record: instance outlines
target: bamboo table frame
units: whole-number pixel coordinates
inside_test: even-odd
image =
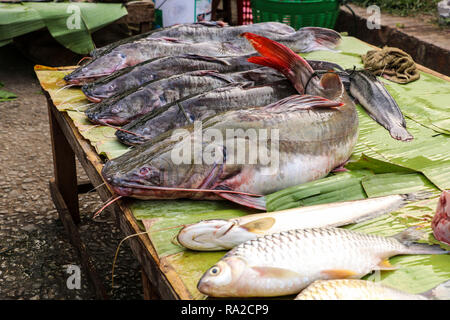
[[[47,99],[53,155],[54,179],[50,180],[49,185],[52,198],[61,220],[72,244],[78,253],[83,267],[87,273],[94,287],[97,298],[102,299],[108,299],[108,295],[96,272],[95,267],[89,255],[88,250],[81,240],[77,226],[80,222],[78,195],[104,183],[101,173],[103,164],[101,159],[89,142],[82,137],[72,121],[67,114],[57,110],[47,92],[43,90]],[[144,233],[127,240],[135,256],[141,265],[142,269],[143,290],[145,299],[193,299],[175,272],[164,263],[164,259],[159,259],[149,237]],[[129,208],[125,205],[123,200],[118,200],[109,207],[113,209],[116,222],[125,236],[131,235],[142,232]],[[77,180],[75,155],[88,175],[90,182],[78,185]],[[96,189],[103,202],[109,200],[114,194],[107,185],[103,185]]]

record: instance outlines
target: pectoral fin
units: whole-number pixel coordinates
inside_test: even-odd
[[[390,263],[390,262],[388,258],[386,258],[379,263],[375,269],[376,270],[395,270],[398,268],[394,266]]]
[[[300,274],[294,271],[287,269],[272,267],[252,267],[252,268],[255,272],[259,273],[260,276],[268,278],[285,279],[299,278]]]
[[[250,232],[257,233],[263,233],[272,227],[275,223],[275,219],[272,217],[267,217],[249,222],[240,227],[244,228]]]
[[[331,269],[329,270],[325,270],[321,272],[329,277],[329,278],[334,279],[340,279],[351,278],[359,274],[355,271],[343,269]]]

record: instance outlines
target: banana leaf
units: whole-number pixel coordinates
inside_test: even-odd
[[[46,27],[54,38],[65,47],[78,54],[86,54],[95,48],[94,44],[91,37],[91,33],[105,26],[127,14],[126,8],[121,4],[99,3],[44,3],[28,2],[19,4],[0,4],[0,44],[6,44],[6,41],[18,36]]]
[[[400,92],[395,97],[406,119],[408,129],[415,137],[414,142],[406,143],[393,140],[387,131],[370,118],[359,105],[358,110],[360,125],[359,138],[350,161],[346,166],[349,172],[334,173],[323,179],[277,192],[266,197],[268,203],[272,202],[274,211],[286,206],[310,205],[332,201],[342,201],[354,197],[370,197],[407,192],[426,191],[431,193],[431,199],[413,202],[399,210],[368,221],[345,227],[360,232],[391,236],[411,226],[421,226],[425,233],[422,241],[450,249],[434,239],[429,222],[435,211],[440,191],[450,187],[450,142],[447,125],[448,111],[440,102],[448,99],[448,82],[424,73],[414,84],[414,89],[407,93],[408,84],[404,88],[392,89],[395,84],[386,85],[391,93]],[[226,252],[195,252],[181,248],[174,239],[182,225],[206,219],[227,219],[253,213],[248,210],[223,201],[196,201],[190,200],[162,201],[147,201],[129,200],[130,208],[146,229],[158,255],[164,259],[164,264],[176,272],[194,299],[206,298],[195,287],[202,274],[223,256]],[[71,88],[60,90],[64,85],[62,78],[69,70],[37,67],[36,72],[43,88],[48,91],[58,109],[67,111],[82,135],[91,141],[96,150],[112,158],[127,151],[127,147],[122,147],[112,136],[114,129],[89,124],[81,111],[89,102],[83,98],[78,89]],[[389,260],[398,270],[376,272],[366,275],[366,279],[383,283],[411,293],[423,292],[450,278],[450,256],[413,255],[393,257]],[[347,68],[362,67],[360,55],[373,48],[354,38],[345,36],[339,52],[315,52],[305,55],[311,59],[323,59],[338,63]],[[414,115],[416,110],[421,110],[420,118]],[[422,91],[418,89],[421,85],[425,86]]]

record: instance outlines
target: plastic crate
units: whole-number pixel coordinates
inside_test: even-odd
[[[237,3],[238,21],[238,25],[243,25],[252,24],[253,22],[252,9],[250,0],[238,0]]]
[[[277,21],[288,24],[296,29],[307,26],[312,26],[330,28],[334,28],[339,11],[339,0],[279,0],[252,0],[251,3],[253,19],[254,23],[260,22]]]

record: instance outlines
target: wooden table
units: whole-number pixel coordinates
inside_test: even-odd
[[[102,200],[106,202],[113,196],[113,192],[105,185],[101,176],[102,160],[88,141],[83,138],[66,113],[59,112],[54,105],[48,93],[44,91],[47,100],[52,144],[54,169],[54,178],[49,183],[51,195],[60,218],[70,239],[80,258],[82,264],[94,286],[97,298],[108,299],[108,294],[102,282],[98,276],[88,250],[82,241],[77,226],[80,222],[78,195],[102,184],[97,190]],[[184,288],[177,276],[172,270],[165,269],[164,262],[159,260],[155,251],[146,233],[127,239],[134,255],[142,266],[142,277],[145,299],[189,299],[190,295]],[[110,206],[114,212],[117,224],[126,237],[141,232],[141,231],[131,211],[124,205],[123,201],[119,200]],[[77,180],[75,155],[88,175],[90,182],[78,185]]]

